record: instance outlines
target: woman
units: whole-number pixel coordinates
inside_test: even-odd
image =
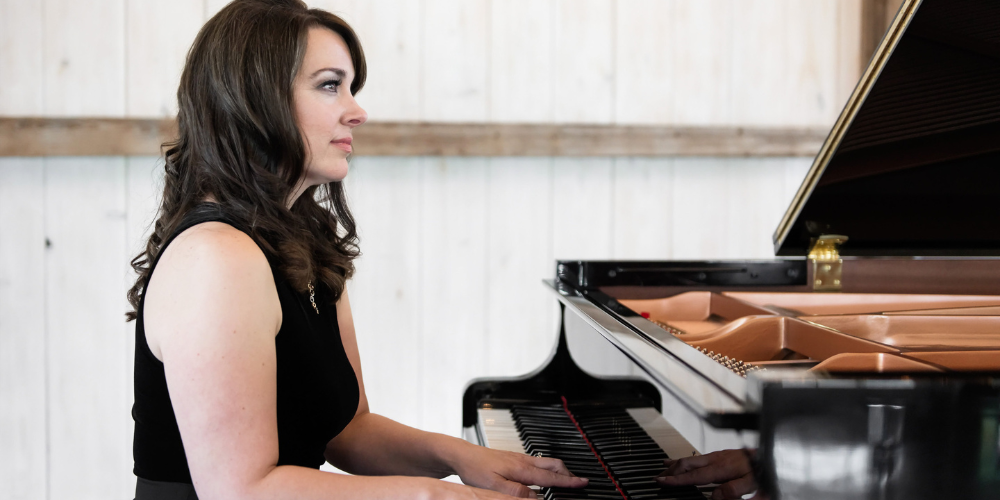
[[[365,83],[365,60],[357,38],[349,26],[331,13],[308,9],[299,0],[235,0],[204,25],[190,50],[179,88],[179,139],[167,150],[164,194],[153,236],[132,265],[140,275],[129,294],[136,326],[134,457],[138,500],[171,498],[231,499],[486,498],[534,497],[527,484],[582,487],[587,480],[571,476],[561,461],[484,449],[452,437],[418,431],[369,412],[346,285],[358,254],[356,232],[340,182],[347,174],[353,129],[368,119],[353,97]],[[343,470],[364,476],[347,476],[317,471],[324,460]],[[429,479],[458,474],[467,486]]]

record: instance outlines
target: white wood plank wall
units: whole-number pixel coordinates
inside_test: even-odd
[[[361,229],[363,255],[350,288],[372,408],[404,423],[449,434],[458,434],[461,390],[472,377],[519,375],[541,364],[556,337],[556,305],[538,282],[552,274],[555,258],[678,259],[770,257],[770,234],[810,162],[802,158],[356,158],[347,185]],[[857,79],[858,0],[332,0],[313,3],[342,13],[359,31],[369,57],[370,79],[360,99],[374,120],[633,123],[688,125],[829,125]],[[158,158],[0,158],[0,499],[131,497],[131,400],[132,324],[124,324],[125,290],[133,278],[126,261],[138,251],[155,210],[161,169]],[[174,93],[184,55],[199,26],[226,2],[219,0],[0,0],[0,116],[169,116],[175,113]]]

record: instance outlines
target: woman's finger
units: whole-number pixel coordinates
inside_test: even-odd
[[[533,466],[559,474],[569,476],[576,476],[571,472],[569,471],[562,460],[553,458],[541,457],[532,457]]]
[[[556,473],[545,469],[534,467],[525,467],[514,471],[509,479],[524,484],[543,486],[578,488],[586,486],[589,482],[586,478],[583,478]]]
[[[737,461],[729,460],[714,460],[705,466],[683,471],[679,465],[674,471],[668,469],[667,473],[656,477],[655,480],[661,484],[674,486],[685,485],[697,485],[713,483],[723,483],[742,476],[748,473],[750,469]]]
[[[536,498],[537,494],[525,485],[513,481],[503,480],[501,484],[497,485],[496,491],[507,495],[519,498]]]
[[[757,489],[757,485],[752,474],[749,473],[736,479],[722,484],[714,490],[712,496],[713,500],[735,500],[740,499],[744,495],[751,493]]]
[[[712,483],[732,478],[732,475],[719,474],[718,469],[707,467],[672,475],[658,476],[654,480],[661,484],[671,486],[694,485],[700,485]]]
[[[667,467],[666,473],[669,475],[674,475],[690,471],[694,469],[705,467],[716,461],[718,457],[712,454],[706,455],[697,455],[688,457],[684,457],[673,461]]]

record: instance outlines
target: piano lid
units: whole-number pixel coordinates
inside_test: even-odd
[[[831,132],[774,235],[776,255],[807,255],[814,239],[823,234],[843,234],[850,238],[841,248],[841,255],[1000,255],[1000,0],[906,0]]]

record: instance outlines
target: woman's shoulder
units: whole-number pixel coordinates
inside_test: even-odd
[[[238,331],[250,332],[263,327],[271,337],[277,332],[281,321],[280,303],[270,266],[263,252],[248,235],[230,225],[220,222],[205,222],[184,230],[165,249],[150,278],[143,307],[144,325],[150,350],[161,360],[161,342],[167,339],[195,345],[225,338],[214,334]]]
[[[223,272],[230,270],[246,270],[248,266],[252,268],[261,267],[269,269],[268,262],[263,252],[249,235],[227,223],[215,221],[210,221],[195,225],[178,234],[165,249],[157,267],[179,263],[183,263],[185,268],[196,267],[216,267]]]
[[[157,295],[183,296],[189,298],[204,295],[225,294],[230,297],[254,301],[276,297],[275,283],[269,262],[264,253],[249,235],[226,223],[213,221],[201,223],[186,229],[175,237],[163,251],[150,278],[147,301]],[[180,298],[173,301],[186,301]]]

